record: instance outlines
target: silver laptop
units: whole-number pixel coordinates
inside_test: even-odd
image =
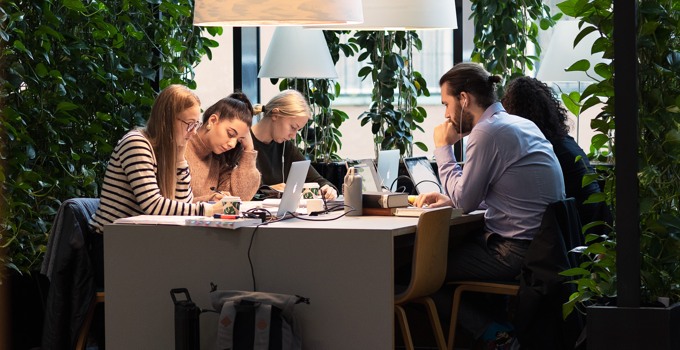
[[[381,180],[382,186],[384,188],[391,192],[396,191],[397,185],[396,180],[398,176],[400,154],[399,150],[383,150],[379,151],[378,160],[378,174]]]
[[[443,189],[438,177],[428,158],[424,156],[419,157],[404,158],[404,162],[405,166],[412,180],[418,194],[433,192],[443,193]]]
[[[356,171],[362,178],[362,192],[374,192],[381,191],[381,182],[379,177],[377,174],[373,160],[369,159],[365,159],[357,161],[359,162],[354,165]]]
[[[281,218],[285,216],[287,212],[295,213],[297,211],[306,178],[310,164],[309,160],[292,162],[283,194],[277,212],[277,217]]]

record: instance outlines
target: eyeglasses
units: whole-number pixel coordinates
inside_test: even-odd
[[[203,122],[199,120],[194,122],[187,122],[181,119],[177,118],[177,120],[178,120],[184,124],[187,125],[187,132],[192,132],[202,126]]]

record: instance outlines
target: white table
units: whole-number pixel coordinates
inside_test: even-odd
[[[393,349],[393,237],[415,232],[416,218],[386,217],[344,217],[336,221],[312,222],[295,219],[263,226],[257,229],[251,252],[258,291],[300,295],[310,298],[311,304],[296,306],[297,321],[301,323],[304,349]],[[108,349],[174,349],[174,307],[170,295],[171,288],[187,288],[200,308],[211,308],[208,292],[210,282],[217,284],[219,289],[249,290],[253,288],[247,253],[254,227],[246,227],[235,230],[199,227],[116,224],[104,227],[106,345]],[[214,349],[217,314],[208,313],[201,316],[201,349]],[[461,222],[481,219],[476,217],[457,219]]]

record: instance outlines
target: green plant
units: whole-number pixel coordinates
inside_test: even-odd
[[[57,2],[40,0],[18,1],[4,1],[0,13],[0,32],[2,76],[0,96],[4,101],[0,132],[2,168],[0,172],[4,213],[0,219],[0,246],[6,249],[5,265],[24,274],[38,269],[44,252],[48,232],[61,201],[74,197],[97,197],[107,161],[117,140],[132,127],[144,124],[157,91],[170,84],[179,83],[194,88],[193,68],[204,54],[210,57],[210,48],[217,46],[217,42],[201,36],[201,28],[191,26],[193,1],[186,0],[149,2],[140,0],[86,2],[71,0]],[[221,33],[221,28],[207,28],[212,35]]]
[[[502,1],[492,0],[472,0],[472,17],[475,25],[474,36],[474,46],[471,61],[482,63],[489,72],[503,77],[507,82],[518,76],[525,75],[529,70],[533,70],[535,62],[537,62],[541,53],[541,48],[538,41],[539,27],[544,31],[553,25],[563,14],[559,13],[554,16],[550,16],[550,7],[539,0]],[[530,43],[534,46],[535,54],[529,54]]]
[[[427,152],[427,147],[421,142],[413,142],[412,131],[417,130],[424,131],[418,124],[423,122],[427,115],[426,110],[422,107],[417,105],[417,97],[421,95],[430,96],[425,80],[419,72],[413,70],[412,59],[412,52],[414,48],[420,50],[423,44],[415,31],[357,31],[349,41],[359,47],[361,53],[357,59],[361,62],[367,60],[368,65],[359,70],[358,76],[364,79],[370,76],[373,83],[372,102],[369,111],[362,113],[360,117],[362,127],[371,122],[376,152],[381,149],[399,149],[401,154],[409,156],[412,154],[412,144]]]
[[[642,304],[652,304],[660,297],[669,297],[671,302],[680,301],[680,186],[680,70],[680,42],[678,26],[680,19],[680,5],[669,0],[639,2],[637,39],[639,116],[640,134],[638,154],[639,162],[638,174],[640,202],[640,236]],[[587,260],[577,269],[567,270],[565,274],[576,277],[577,291],[565,306],[565,313],[576,305],[598,302],[603,298],[616,296],[615,246],[616,246],[615,226],[611,234],[603,237],[587,237],[587,246],[578,249]],[[595,70],[602,80],[588,87],[575,101],[582,102],[581,110],[592,108],[601,101],[605,106],[590,126],[598,132],[592,139],[594,156],[603,161],[610,151],[616,159],[616,147],[613,135],[615,125],[613,60],[611,64],[597,64]],[[601,36],[593,45],[593,52],[603,52],[605,58],[613,58],[613,25],[611,0],[584,1],[570,0],[557,5],[565,14],[579,19],[585,23],[580,36],[595,30]],[[616,206],[614,173],[610,171],[606,176],[605,192],[608,203]],[[578,61],[571,69],[586,70],[590,65]],[[605,153],[598,151],[605,148]]]

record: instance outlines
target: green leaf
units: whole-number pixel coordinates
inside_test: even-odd
[[[57,111],[69,111],[80,108],[75,104],[71,102],[60,102],[57,106]]]
[[[63,0],[63,5],[67,8],[74,11],[79,12],[85,12],[86,10],[85,6],[83,4],[80,0]]]
[[[612,78],[613,75],[612,70],[610,65],[606,63],[597,63],[594,68],[594,70],[598,75],[604,79],[608,79]]]
[[[569,67],[564,70],[568,72],[575,71],[579,71],[586,72],[590,67],[590,63],[587,59],[582,59],[573,64]]]
[[[602,192],[597,192],[589,195],[588,199],[586,199],[583,203],[583,204],[587,204],[604,202],[606,199],[606,194]]]
[[[580,99],[580,95],[576,92],[572,92],[568,95],[563,93],[561,94],[561,98],[566,108],[573,114],[578,116],[580,112],[580,104],[579,106]]]
[[[566,270],[559,273],[560,275],[569,277],[582,276],[589,276],[591,272],[587,270],[582,268],[572,268],[567,270]]]
[[[577,46],[585,37],[594,32],[598,29],[597,28],[593,26],[587,26],[583,28],[582,28],[575,38],[572,47],[577,47]]]

